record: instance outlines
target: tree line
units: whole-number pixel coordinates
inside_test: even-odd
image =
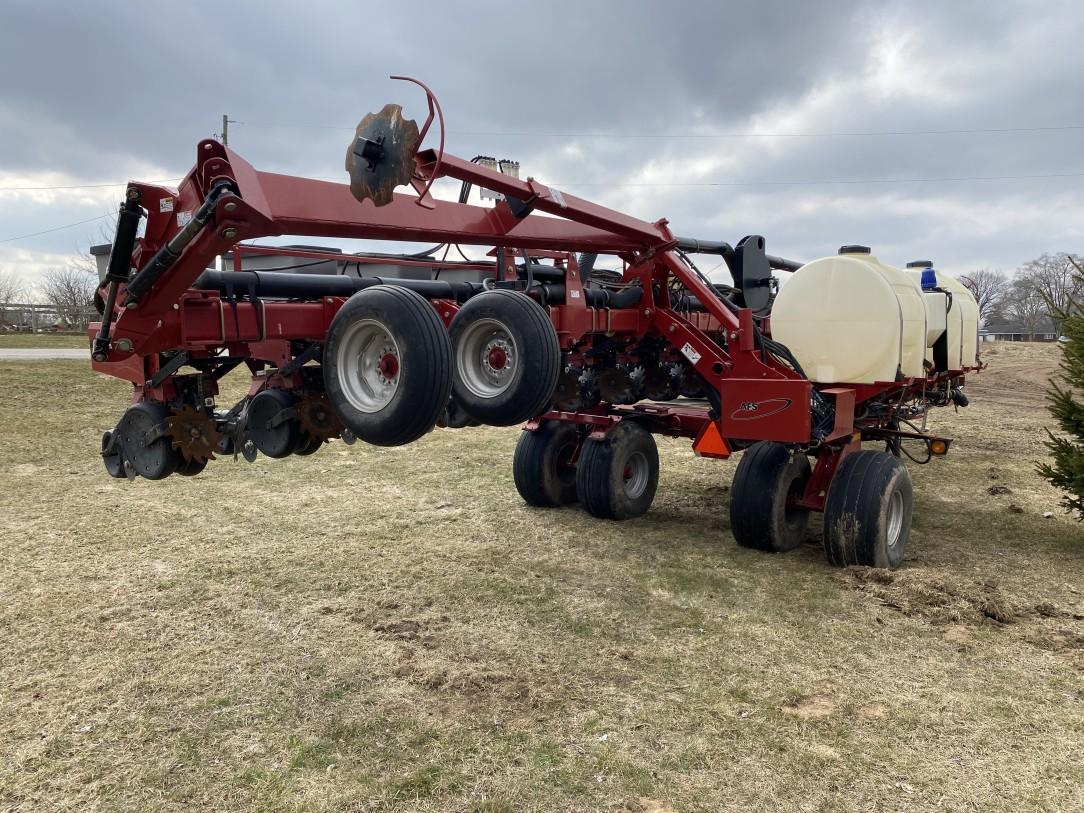
[[[982,323],[988,326],[1003,324],[1019,325],[1022,333],[1029,335],[1052,332],[1059,336],[1064,334],[1065,313],[1070,310],[1073,302],[1081,300],[1082,286],[1080,270],[1084,265],[1084,257],[1060,251],[1054,254],[1043,254],[1038,258],[1024,264],[1011,276],[1000,270],[982,269],[969,274],[961,275],[960,280],[970,289],[978,304]]]
[[[98,285],[98,276],[94,267],[88,263],[74,263],[68,266],[49,269],[41,273],[31,285],[13,271],[0,271],[0,328],[11,327],[20,317],[14,305],[41,304],[50,306],[68,329],[83,330],[91,320],[94,303],[94,295]]]

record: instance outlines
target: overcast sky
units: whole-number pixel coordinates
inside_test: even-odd
[[[479,153],[518,159],[526,174],[646,219],[668,218],[678,234],[734,241],[751,232],[766,235],[770,252],[806,261],[833,252],[843,243],[867,243],[887,263],[929,258],[954,274],[981,267],[1011,269],[1045,251],[1084,251],[1084,2],[974,2],[698,1],[428,2],[65,2],[2,0],[0,32],[0,270],[15,269],[29,279],[100,241],[101,220],[15,241],[9,239],[113,212],[123,188],[37,189],[177,178],[191,168],[197,140],[219,131],[223,112],[231,115],[230,144],[260,169],[345,180],[341,159],[359,117],[395,100],[421,122],[425,99],[416,88],[387,79],[393,72],[413,75],[432,85],[446,110],[450,151],[468,158]]]

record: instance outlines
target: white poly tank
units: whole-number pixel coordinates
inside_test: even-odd
[[[819,259],[802,266],[779,291],[771,312],[771,336],[786,345],[794,354],[810,379],[819,383],[868,383],[896,381],[897,375],[925,377],[924,362],[926,355],[926,308],[919,286],[905,272],[880,263],[865,247],[847,246],[836,256]]]
[[[959,325],[959,343],[949,332],[949,349],[950,369],[959,369],[976,366],[978,350],[979,310],[977,303],[969,289],[956,278],[945,274],[938,274],[938,286],[952,294],[952,298],[948,313],[950,326],[957,321]],[[952,366],[951,362],[958,351],[959,366]]]
[[[958,370],[975,365],[977,360],[979,313],[977,304],[970,290],[956,278],[934,270],[931,261],[917,261],[908,264],[909,273],[924,291],[923,296],[926,301],[929,316],[941,317],[936,311],[944,311],[943,326],[946,338],[947,370]],[[931,348],[940,335],[932,335],[933,331],[929,331],[928,344]],[[924,287],[922,280],[923,273],[930,275],[928,283]]]

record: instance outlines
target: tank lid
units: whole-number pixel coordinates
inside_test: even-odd
[[[861,245],[845,245],[840,247],[838,252],[840,255],[851,254],[871,254],[871,250],[870,247]]]
[[[926,260],[922,260],[918,261],[912,261],[907,263],[907,268],[933,268],[933,264],[932,261]]]

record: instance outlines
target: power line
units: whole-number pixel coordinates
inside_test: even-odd
[[[110,214],[104,214],[92,218],[32,233],[1,239],[0,243],[7,243],[51,233],[82,225],[110,217]]]
[[[41,191],[68,190],[92,188],[106,188],[127,186],[129,182],[110,183],[78,184],[74,185],[40,186],[12,187],[0,187],[0,192],[19,191]],[[175,182],[183,179],[183,175],[181,177],[148,181],[144,182],[154,184]]]
[[[848,185],[873,184],[922,183],[932,183],[1047,179],[1084,177],[1084,172],[1027,175],[969,176],[919,178],[827,179],[784,181],[708,182],[640,183],[576,182],[546,184],[560,188],[591,187],[611,187],[615,188],[636,187],[654,188],[659,187],[741,187],[764,186]]]
[[[1072,131],[1084,130],[1084,124],[1021,127],[937,129],[921,130],[787,132],[642,133],[626,132],[559,132],[529,131],[449,130],[448,135],[473,136],[550,137],[568,138],[701,139],[752,138],[806,138],[861,137],[970,134],[985,134]],[[282,122],[252,121],[230,121],[235,124],[260,127],[353,131],[353,126]]]

